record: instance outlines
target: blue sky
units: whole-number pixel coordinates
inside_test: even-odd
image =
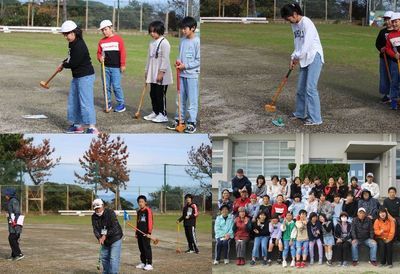
[[[159,189],[164,182],[163,169],[163,164],[187,165],[187,153],[193,145],[196,147],[204,143],[209,143],[208,136],[203,134],[195,134],[191,135],[179,134],[112,134],[111,139],[119,135],[123,139],[128,147],[129,156],[128,163],[131,172],[127,190],[122,191],[121,196],[125,197],[131,200],[139,193],[139,186],[141,194],[145,194]],[[48,181],[73,184],[75,179],[74,171],[82,174],[78,160],[89,147],[91,140],[95,137],[91,135],[46,134],[26,134],[25,137],[33,137],[35,145],[41,143],[43,139],[50,139],[51,146],[55,148],[54,157],[61,157],[60,164],[52,170],[52,174],[48,179]],[[188,187],[193,186],[198,186],[198,182],[194,180],[184,172],[184,166],[167,166],[167,183],[171,185]],[[31,184],[30,180],[26,175],[25,180],[26,184]]]

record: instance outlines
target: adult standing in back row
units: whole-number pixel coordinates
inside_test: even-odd
[[[296,111],[291,115],[291,119],[299,119],[304,121],[304,125],[318,125],[322,124],[319,93],[317,89],[318,82],[324,60],[323,51],[318,32],[314,24],[308,17],[304,16],[300,7],[297,3],[293,3],[282,6],[281,13],[282,18],[291,23],[294,36],[294,44],[295,48],[291,56],[290,65],[292,71],[299,62],[300,70],[297,89],[296,102]]]
[[[238,169],[236,173],[236,175],[232,180],[231,182],[232,186],[233,194],[235,198],[239,198],[241,196],[240,191],[246,189],[249,196],[251,195],[252,191],[252,185],[248,178],[244,175],[244,173],[243,169]]]

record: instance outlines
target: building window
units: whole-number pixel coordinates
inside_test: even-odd
[[[213,140],[212,145],[212,172],[213,174],[222,173],[223,169],[223,141],[217,141]]]
[[[342,163],[342,159],[332,159],[316,158],[310,158],[309,161],[309,163],[314,164],[325,164],[338,163]]]
[[[290,171],[288,168],[288,164],[295,161],[295,141],[241,141],[233,143],[232,170],[232,176],[234,176],[238,168],[244,168],[247,177],[254,179],[259,175],[262,174],[268,178],[269,176],[276,175],[280,177],[290,177]]]
[[[399,180],[400,180],[400,149],[397,149],[396,152],[396,179]]]

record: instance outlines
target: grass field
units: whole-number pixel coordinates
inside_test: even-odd
[[[72,216],[50,215],[31,215],[31,214],[26,217],[25,222],[27,224],[49,224],[60,225],[64,224],[73,225],[86,225],[91,224],[91,216]],[[167,215],[159,214],[154,214],[154,229],[156,232],[159,228],[161,230],[172,231],[176,231],[176,225],[175,221],[181,216],[176,214],[175,215],[165,214]],[[203,233],[211,233],[211,214],[200,214],[197,220],[197,224],[196,228],[198,232]],[[136,222],[136,216],[131,216],[132,219],[130,220],[131,224]],[[5,218],[0,218],[0,224],[5,224],[6,222]],[[120,224],[123,224],[123,217],[118,217]]]
[[[398,119],[398,112],[390,110],[388,106],[380,103],[378,66],[379,58],[375,45],[375,41],[379,28],[334,24],[327,25],[323,24],[316,25],[319,33],[324,51],[325,63],[323,67],[318,87],[320,95],[323,124],[315,127],[305,127],[302,122],[289,120],[288,116],[294,111],[298,68],[291,74],[288,82],[278,100],[276,113],[269,113],[264,110],[265,104],[269,103],[278,86],[288,69],[290,55],[293,51],[293,34],[289,24],[210,24],[201,25],[202,33],[203,70],[201,77],[201,97],[202,107],[199,119],[208,123],[203,123],[202,130],[213,133],[287,133],[304,132],[327,133],[364,133],[368,124],[368,132],[394,131],[391,122]],[[279,117],[283,118],[286,127],[280,128],[273,126],[271,121]]]

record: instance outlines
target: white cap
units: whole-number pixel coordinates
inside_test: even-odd
[[[93,208],[95,209],[103,207],[104,204],[102,200],[98,198],[99,199],[95,199],[92,204]]]
[[[400,19],[400,13],[396,12],[393,12],[392,16],[391,17],[392,22],[394,20]]]
[[[393,14],[393,11],[386,11],[383,16],[385,18],[391,18]]]
[[[71,31],[77,28],[77,27],[76,23],[70,20],[68,20],[64,22],[61,27],[61,31],[62,33],[66,33]]]
[[[365,208],[361,207],[358,209],[358,212],[362,211],[366,212]]]
[[[104,20],[102,21],[101,21],[100,25],[99,30],[102,30],[103,28],[112,26],[112,22],[109,20]]]
[[[371,173],[367,173],[366,177],[374,177],[373,173],[369,172]]]

